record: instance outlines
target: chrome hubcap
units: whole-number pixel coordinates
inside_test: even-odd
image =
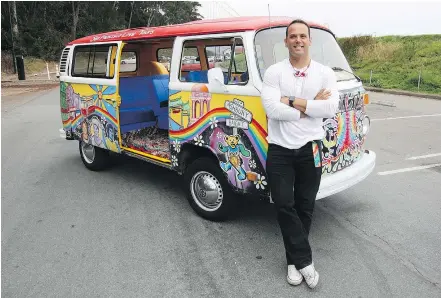
[[[213,175],[209,173],[204,171],[200,171],[193,176],[190,184],[191,192],[193,198],[197,205],[201,208],[206,211],[215,211],[221,206],[223,198],[223,193],[222,188],[218,180]]]
[[[88,144],[84,142],[82,142],[81,148],[83,156],[86,162],[90,164],[93,163],[95,156],[95,149],[93,145]]]

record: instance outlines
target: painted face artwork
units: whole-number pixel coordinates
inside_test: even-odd
[[[359,159],[363,150],[364,140],[362,132],[362,122],[365,112],[362,107],[362,94],[358,91],[354,91],[341,94],[340,99],[339,112],[335,117],[324,121],[325,135],[323,142],[323,174],[329,174],[342,169],[350,165]]]

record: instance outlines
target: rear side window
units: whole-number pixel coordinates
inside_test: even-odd
[[[128,72],[132,72],[137,71],[137,56],[136,52],[132,51],[123,51],[121,54],[121,58],[120,71],[121,73]]]
[[[112,45],[95,45],[91,46],[83,46],[75,48],[73,60],[73,65],[72,76],[79,77],[102,78],[113,78],[113,72],[111,77],[109,74],[109,63]]]
[[[172,55],[172,48],[162,48],[157,50],[157,61],[161,63],[165,66],[168,71],[170,71],[170,66]]]

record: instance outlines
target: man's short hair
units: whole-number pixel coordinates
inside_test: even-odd
[[[307,25],[308,31],[308,35],[310,38],[310,25],[309,27],[308,23],[301,19],[296,19],[294,20],[287,26],[286,31],[286,37],[288,37],[288,30],[290,26],[296,23],[300,23],[305,25],[306,27]]]

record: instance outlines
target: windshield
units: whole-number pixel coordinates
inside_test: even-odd
[[[288,49],[285,46],[284,41],[286,33],[286,27],[279,27],[277,28],[266,29],[257,33],[255,37],[255,48],[259,71],[262,78],[266,69],[271,65],[289,57]],[[312,43],[310,49],[310,54],[312,59],[320,63],[333,68],[337,67],[350,72],[353,72],[348,63],[343,53],[333,35],[326,31],[321,29],[311,28],[311,37]],[[350,73],[340,70],[335,70],[336,76],[338,81],[356,79],[356,77]]]

